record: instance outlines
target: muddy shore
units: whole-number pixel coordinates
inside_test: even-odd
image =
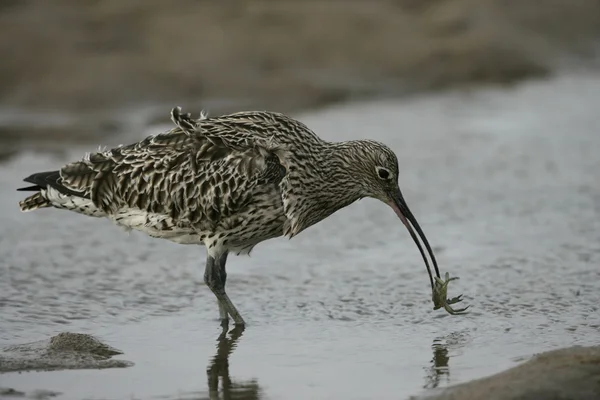
[[[566,59],[592,60],[600,30],[600,3],[592,0],[409,0],[356,2],[334,1],[254,1],[218,3],[182,0],[176,7],[161,0],[145,0],[86,2],[30,0],[3,2],[0,11],[3,33],[0,37],[0,141],[5,155],[12,148],[48,146],[57,140],[105,142],[120,131],[140,131],[149,122],[168,121],[168,112],[175,103],[193,109],[207,108],[212,114],[247,108],[270,109],[288,112],[351,99],[399,95],[421,91],[486,83],[511,83],[525,78],[548,75]]]
[[[419,398],[421,400],[547,400],[553,399],[564,400],[595,400],[600,398],[600,347],[580,347],[576,346],[547,352],[537,355],[515,367],[495,375],[447,388],[438,394]],[[418,400],[414,396],[411,400]]]

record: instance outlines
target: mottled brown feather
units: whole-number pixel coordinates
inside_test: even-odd
[[[275,151],[276,147],[270,145],[268,135],[276,135],[278,127],[274,125],[271,131],[263,130],[261,137],[251,130],[250,117],[259,119],[271,116],[267,113],[252,113],[245,119],[235,118],[228,123],[219,118],[196,121],[177,119],[178,126],[170,131],[146,138],[138,143],[92,154],[81,161],[69,164],[60,170],[65,187],[89,194],[94,205],[108,214],[114,214],[125,206],[170,216],[175,223],[196,227],[207,224],[214,229],[221,219],[233,215],[248,204],[257,185],[278,184],[286,174]]]

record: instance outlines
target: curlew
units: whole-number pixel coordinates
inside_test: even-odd
[[[301,122],[279,113],[258,111],[240,112],[209,118],[202,114],[197,120],[177,107],[171,110],[171,118],[175,125],[172,129],[146,138],[136,143],[90,154],[55,171],[35,173],[23,180],[34,185],[19,190],[36,192],[18,203],[23,212],[49,207],[73,211],[87,216],[107,218],[128,230],[135,229],[152,237],[166,239],[177,243],[204,245],[207,253],[205,266],[204,281],[217,298],[221,323],[226,326],[230,315],[236,325],[244,325],[244,320],[225,291],[227,258],[229,253],[240,255],[249,253],[260,242],[282,236],[291,238],[337,211],[362,198],[375,198],[390,206],[408,230],[419,250],[429,273],[436,308],[443,306],[450,312],[455,313],[448,305],[460,301],[460,297],[445,300],[448,277],[442,282],[434,254],[421,228],[406,203],[398,184],[398,161],[393,151],[384,144],[370,140],[331,142],[323,140]],[[427,258],[415,232],[420,236],[437,274],[434,282]]]

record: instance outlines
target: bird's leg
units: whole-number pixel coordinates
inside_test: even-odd
[[[236,325],[246,325],[240,314],[229,298],[225,291],[224,285],[224,281],[221,277],[221,262],[219,259],[215,260],[212,256],[208,255],[206,263],[204,279],[206,284],[216,296],[219,303],[219,309],[225,312],[221,314],[222,324],[228,324],[228,319],[223,320],[223,314],[229,314],[233,319]],[[222,263],[222,269],[225,269],[225,259]]]
[[[228,254],[229,253],[225,253],[218,258],[219,273],[223,287],[223,291],[225,288],[227,275],[225,266]],[[227,311],[221,302],[222,301],[218,301],[219,311],[222,326],[228,326],[228,315]]]

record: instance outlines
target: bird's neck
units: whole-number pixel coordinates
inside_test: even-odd
[[[314,175],[311,190],[303,195],[304,201],[307,206],[307,212],[303,213],[302,220],[303,229],[326,218],[341,209],[362,198],[362,188],[349,165],[348,153],[353,143],[345,142],[327,143],[314,160],[314,164],[310,169]]]
[[[325,163],[328,176],[323,181],[324,185],[325,192],[330,194],[333,199],[337,199],[341,208],[346,206],[363,197],[363,186],[360,180],[364,171],[359,171],[362,167],[362,160],[357,158],[356,146],[360,146],[359,141],[345,141],[343,142],[332,142],[327,144],[328,149]]]

